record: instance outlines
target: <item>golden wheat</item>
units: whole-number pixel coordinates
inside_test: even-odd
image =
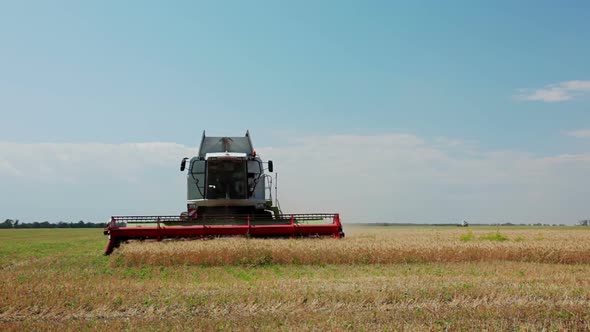
[[[502,230],[500,237],[490,235],[490,231],[473,231],[473,241],[460,241],[461,235],[465,233],[464,229],[452,230],[383,228],[378,232],[353,234],[350,238],[340,239],[246,239],[242,238],[188,241],[160,242],[133,242],[122,246],[115,254],[114,264],[121,264],[125,266],[157,265],[170,266],[187,264],[192,265],[214,265],[317,264],[376,264],[483,261],[510,261],[573,264],[590,263],[590,232],[561,232],[550,230],[538,230],[531,233],[529,230]],[[508,241],[495,241],[486,239],[502,238],[507,237]]]

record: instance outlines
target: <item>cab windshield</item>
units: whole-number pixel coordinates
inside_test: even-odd
[[[208,199],[243,199],[247,198],[247,188],[246,184],[247,174],[246,160],[237,159],[209,159],[207,162],[207,192],[206,194]]]

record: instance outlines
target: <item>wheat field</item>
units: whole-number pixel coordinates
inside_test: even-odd
[[[56,230],[0,230],[0,331],[45,330],[77,331],[82,330],[247,330],[255,331],[299,330],[380,330],[590,330],[590,229],[570,227],[540,228],[521,228],[345,227],[348,236],[344,240],[324,239],[270,240],[234,239],[170,242],[135,242],[122,245],[111,257],[101,256],[106,240],[99,230],[86,229]]]
[[[159,265],[167,266],[184,265],[228,265],[300,264],[304,265],[325,264],[383,264],[451,262],[504,261],[571,264],[582,263],[590,263],[590,232],[557,232],[549,229],[532,231],[526,229],[512,230],[468,230],[461,228],[416,228],[412,229],[379,227],[365,230],[354,226],[351,236],[343,241],[336,239],[290,239],[286,240],[236,239],[190,241],[152,242],[133,242],[125,246],[115,254],[117,264],[128,266]]]

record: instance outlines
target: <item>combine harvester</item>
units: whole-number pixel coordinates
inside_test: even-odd
[[[140,240],[153,239],[159,241],[166,239],[190,239],[238,236],[265,238],[330,236],[336,238],[344,237],[339,215],[323,213],[311,214],[283,214],[278,203],[276,180],[275,175],[275,205],[272,198],[273,178],[264,171],[273,172],[273,161],[263,162],[254,149],[248,131],[244,137],[208,137],[203,133],[198,156],[183,159],[180,166],[181,171],[187,170],[187,211],[177,216],[113,216],[103,233],[110,237],[104,255],[108,255],[123,242],[130,240]]]

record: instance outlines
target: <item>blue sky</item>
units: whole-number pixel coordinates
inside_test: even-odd
[[[570,195],[588,195],[590,156],[590,44],[588,40],[590,5],[587,1],[554,2],[542,1],[451,2],[337,1],[173,1],[106,1],[93,3],[77,1],[7,1],[0,4],[0,148],[0,184],[9,189],[0,202],[0,218],[99,219],[116,211],[140,213],[144,201],[157,211],[169,212],[182,208],[184,187],[176,163],[199,142],[202,129],[218,135],[237,135],[250,128],[256,144],[280,165],[289,161],[281,175],[286,177],[282,205],[297,209],[367,205],[371,207],[343,210],[353,220],[428,221],[442,219],[573,221],[590,216],[589,204]],[[98,161],[135,154],[137,147],[126,143],[171,143],[149,150],[149,157],[169,161],[170,165],[149,161],[121,171]],[[91,189],[84,174],[72,179],[73,170],[59,163],[74,158],[93,143],[105,145],[104,149],[77,162],[99,176]],[[354,193],[329,192],[310,198],[324,203],[305,204],[306,189],[297,185],[332,187],[347,180],[357,184]],[[401,173],[423,169],[414,180],[378,175],[388,171],[387,162],[405,163],[393,156],[405,156],[415,162],[397,170]],[[309,152],[316,146],[350,155],[339,163],[323,165],[318,158],[327,151]],[[39,205],[38,212],[30,212],[30,191],[40,186],[53,198]],[[146,178],[134,187],[118,182],[129,175],[144,171]],[[500,176],[479,184],[483,169],[493,171],[506,167]],[[39,174],[37,155],[42,155],[53,180]],[[318,178],[298,172],[305,162],[330,168],[309,170]],[[152,187],[173,191],[175,195],[145,196]],[[400,187],[402,183],[415,194],[409,195],[375,187]],[[348,167],[349,171],[329,183],[334,167]],[[367,181],[358,182],[357,170],[369,165],[383,165],[365,170]],[[384,141],[392,143],[371,155],[354,149],[369,150]],[[543,174],[516,188],[514,183],[531,174]],[[114,187],[118,188],[116,198],[103,198]],[[412,159],[415,151],[425,152],[420,158]],[[93,196],[93,205],[80,198]]]

